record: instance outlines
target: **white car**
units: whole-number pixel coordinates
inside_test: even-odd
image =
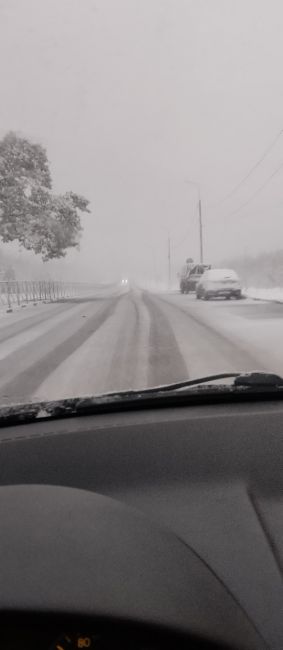
[[[233,298],[240,299],[242,296],[241,284],[238,276],[234,270],[228,269],[211,269],[204,272],[197,285],[196,290],[196,298],[199,299],[203,298],[208,301],[211,298],[222,297],[228,299]]]

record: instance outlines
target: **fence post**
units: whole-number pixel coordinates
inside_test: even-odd
[[[17,302],[18,306],[20,306],[20,290],[19,283],[17,280],[16,283],[15,290]]]
[[[13,281],[9,280],[0,282],[0,304],[7,305],[10,311],[12,309],[13,303],[17,303],[19,307],[22,302],[33,300],[54,300],[62,298],[67,299],[88,296],[90,292],[91,283],[77,282],[53,281],[49,280],[33,281]]]
[[[7,296],[8,308],[10,310],[12,310],[11,302],[10,289],[10,285],[9,280],[6,285],[7,292]]]
[[[28,296],[28,283],[26,280],[24,283],[24,289],[25,299],[27,303],[29,299]]]

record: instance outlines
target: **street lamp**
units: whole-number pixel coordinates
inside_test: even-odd
[[[203,236],[202,215],[202,209],[201,200],[200,189],[200,185],[192,180],[186,179],[185,182],[192,185],[196,187],[198,192],[198,204],[199,224],[199,232],[200,252],[200,262],[202,265],[203,261]]]

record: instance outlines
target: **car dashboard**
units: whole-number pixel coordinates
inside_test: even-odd
[[[162,632],[150,627],[118,623],[113,621],[110,623],[94,622],[90,620],[62,617],[57,620],[55,616],[43,617],[38,615],[32,617],[26,616],[24,621],[22,616],[14,616],[6,617],[6,622],[1,628],[1,648],[8,650],[39,650],[73,650],[77,649],[110,650],[134,650],[157,650],[177,648],[181,650],[197,650],[201,648],[212,648],[211,644],[204,644],[196,639],[188,640],[187,636],[168,631]]]
[[[282,568],[283,548],[283,406],[279,401],[149,409],[42,421],[0,428],[0,602],[1,646],[7,650],[40,648],[44,650],[82,648],[156,650],[160,648],[221,648],[240,650],[283,649],[283,600]]]

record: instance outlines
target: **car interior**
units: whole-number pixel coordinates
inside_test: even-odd
[[[161,649],[166,648],[251,650],[282,649],[283,633],[282,602],[283,515],[282,430],[283,406],[279,398],[231,400],[227,394],[217,400],[206,397],[188,403],[187,398],[163,401],[162,406],[119,408],[78,417],[45,418],[43,413],[36,420],[19,423],[2,423],[0,431],[0,505],[1,647],[10,650],[18,649],[113,648]]]

